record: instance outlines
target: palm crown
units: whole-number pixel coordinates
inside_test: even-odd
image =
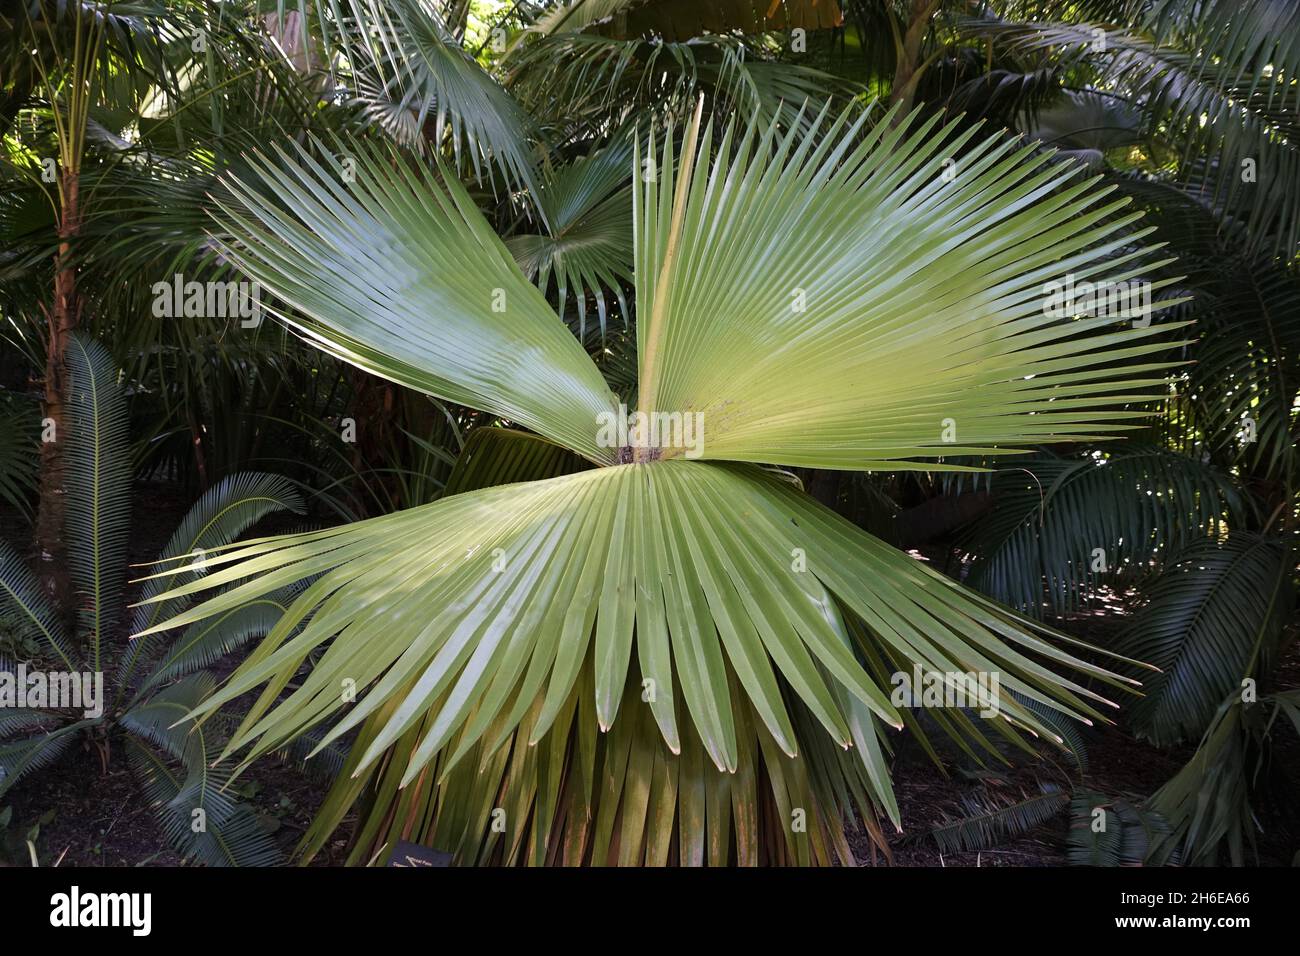
[[[153,601],[234,585],[145,633],[198,621],[295,582],[310,582],[264,642],[197,714],[207,715],[253,688],[263,691],[228,747],[256,758],[322,721],[335,720],[326,742],[361,728],[349,765],[309,845],[368,787],[425,822],[405,826],[474,860],[499,842],[487,822],[504,813],[507,859],[643,862],[715,860],[846,858],[836,807],[851,794],[863,811],[898,818],[883,755],[892,728],[912,719],[888,698],[891,672],[997,673],[1007,693],[987,731],[959,712],[943,718],[943,729],[964,741],[1029,733],[1060,741],[1051,715],[1098,719],[1112,703],[1095,688],[1132,684],[1066,649],[1067,640],[898,553],[805,495],[778,467],[959,469],[941,459],[1121,432],[1167,389],[1163,366],[1147,357],[1170,344],[1164,326],[1115,315],[1060,315],[1043,306],[1051,281],[1137,281],[1154,263],[1130,215],[1078,172],[1010,139],[854,110],[810,118],[817,137],[759,122],[702,129],[697,109],[674,162],[674,136],[636,145],[634,227],[639,411],[701,415],[703,442],[695,461],[673,448],[617,449],[597,440],[601,418],[622,413],[598,368],[514,261],[458,181],[371,147],[338,144],[335,166],[302,154],[257,158],[255,176],[233,181],[217,218],[223,253],[276,297],[276,314],[323,350],[389,379],[521,424],[599,468],[466,492],[433,504],[335,529],[239,544],[192,566],[206,573]],[[309,658],[311,674],[286,696],[281,692]]]

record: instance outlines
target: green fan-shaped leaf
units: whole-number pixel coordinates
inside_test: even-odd
[[[437,719],[408,760],[407,783],[467,724],[460,748],[476,742],[494,719],[506,712],[505,732],[517,727],[524,706],[546,690],[532,740],[547,731],[570,694],[589,646],[595,655],[595,716],[603,728],[615,723],[632,654],[654,689],[648,705],[670,750],[679,749],[682,703],[711,761],[722,770],[737,767],[736,719],[726,678],[729,666],[772,739],[789,756],[799,751],[777,674],[841,746],[854,744],[844,701],[850,696],[890,725],[901,722],[885,691],[860,666],[836,600],[864,621],[871,642],[928,671],[1000,673],[1003,687],[1078,716],[1100,716],[1087,699],[1103,698],[1043,666],[1047,661],[1112,681],[1104,671],[1063,652],[1029,626],[862,532],[789,486],[754,469],[672,461],[605,469],[457,495],[424,508],[333,530],[234,548],[207,560],[205,576],[154,600],[165,600],[258,575],[157,627],[171,627],[207,618],[313,573],[326,572],[301,595],[262,646],[199,712],[206,713],[253,688],[271,682],[230,746],[266,750],[342,710],[344,684],[371,690],[330,731],[337,738],[398,695],[400,703],[361,760],[366,767],[437,704]],[[303,686],[273,708],[274,693],[312,651],[333,638]],[[1052,740],[1057,736],[1016,699],[1003,697],[1003,716]],[[796,571],[802,553],[809,570]]]
[[[453,36],[432,3],[427,0],[348,0],[339,39],[350,64],[353,96],[366,118],[404,145],[422,145],[428,137],[436,146],[449,139],[459,165],[463,155],[478,178],[483,179],[485,162],[495,163],[509,182],[537,192],[528,133],[528,117],[498,83]]]
[[[326,351],[371,372],[439,397],[490,411],[524,425],[597,462],[613,460],[613,452],[595,445],[597,416],[614,408],[613,398],[593,363],[537,290],[526,278],[459,183],[449,178],[441,187],[428,172],[417,171],[398,158],[396,170],[374,150],[357,144],[355,182],[344,184],[341,169],[327,170],[301,151],[297,164],[282,156],[286,171],[265,160],[255,163],[264,181],[285,198],[290,210],[277,209],[249,184],[231,182],[233,200],[220,217],[231,235],[229,255],[244,271],[298,311],[280,313],[284,321]]]
[[[625,324],[630,314],[622,287],[632,282],[632,209],[630,189],[626,188],[631,176],[631,142],[623,138],[544,177],[537,200],[546,213],[547,232],[514,234],[505,243],[524,273],[546,292],[553,278],[559,296],[558,310],[562,316],[571,291],[576,301],[580,339],[585,333],[588,295],[596,300],[600,330],[605,332],[607,315],[606,291],[615,295]]]
[[[893,470],[922,467],[912,458],[1007,453],[1006,447],[1121,432],[1143,411],[1115,409],[1118,404],[1162,398],[1164,380],[1150,355],[1168,346],[1152,339],[1163,328],[1114,314],[1060,318],[1051,307],[1052,282],[1137,280],[1148,267],[1127,228],[1139,215],[1114,215],[1125,202],[1104,203],[1105,192],[1044,155],[997,136],[976,142],[975,130],[882,122],[866,132],[866,117],[852,110],[817,124],[821,137],[781,132],[777,125],[725,130],[710,169],[712,130],[704,130],[696,164],[697,126],[689,129],[677,179],[667,146],[656,178],[636,191],[639,402],[643,412],[702,415],[705,457],[816,467]]]

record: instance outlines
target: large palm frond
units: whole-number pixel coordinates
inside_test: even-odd
[[[226,244],[228,257],[294,309],[273,311],[320,348],[371,372],[444,399],[488,410],[538,431],[598,463],[612,460],[611,450],[596,447],[593,424],[601,413],[614,410],[613,396],[578,343],[518,266],[454,176],[438,186],[431,174],[398,160],[396,172],[379,151],[358,145],[356,182],[344,183],[340,163],[329,169],[302,152],[284,171],[265,159],[254,162],[260,175],[287,199],[289,208],[280,209],[244,180],[230,180],[232,201],[223,207],[222,226],[237,237],[265,236],[265,242]]]
[[[692,738],[717,771],[746,773],[756,730],[768,774],[785,759],[822,780],[822,794],[847,792],[811,753],[851,746],[861,793],[882,809],[893,805],[878,734],[904,721],[886,692],[890,664],[946,674],[998,673],[1007,692],[988,731],[1022,742],[1021,730],[1059,741],[1032,701],[1085,721],[1112,704],[1099,691],[1124,681],[1062,648],[1068,639],[970,592],[820,506],[784,477],[747,463],[684,460],[676,447],[638,443],[636,462],[454,495],[427,506],[340,528],[232,546],[182,568],[204,574],[152,601],[226,589],[150,631],[199,622],[296,582],[311,580],[268,637],[198,715],[260,687],[262,693],[228,747],[256,756],[332,719],[328,742],[369,721],[353,771],[363,773],[399,744],[397,785],[443,779],[516,739],[539,745],[554,730],[557,759],[571,702],[578,702],[580,736],[628,722],[656,727],[665,752],[692,760]],[[943,157],[963,143],[889,122],[865,132],[860,110],[846,112],[817,144],[756,123],[724,133],[715,158],[697,115],[686,135],[678,176],[668,148],[638,204],[635,239],[641,408],[706,412],[706,456],[842,467],[898,467],[912,457],[967,453],[1121,429],[1141,412],[1127,406],[1163,393],[1163,365],[1146,359],[1159,328],[1116,328],[1124,318],[1045,318],[1046,282],[1066,271],[1120,279],[1143,272],[1129,243],[1091,186],[995,139],[968,151],[955,181],[941,176]],[[435,394],[473,399],[602,465],[624,457],[597,437],[610,395],[593,364],[520,273],[462,192],[400,167],[365,164],[366,183],[351,194],[307,158],[287,172],[264,163],[265,174],[282,188],[289,213],[236,184],[242,205],[223,214],[230,255],[308,318],[293,320],[335,354]],[[970,437],[949,447],[939,436],[945,413],[963,423]],[[490,312],[492,285],[509,290],[509,312]],[[805,313],[789,308],[795,283],[810,292]],[[315,665],[298,687],[281,696],[310,655]],[[697,806],[663,798],[664,814]]]
[[[303,27],[317,33],[326,57],[339,53],[343,65],[341,80],[366,119],[404,145],[421,147],[428,141],[438,148],[449,142],[459,168],[462,162],[481,180],[487,179],[487,164],[495,165],[508,183],[536,192],[527,116],[494,78],[467,51],[443,19],[434,0],[327,0],[318,4],[297,3]]]
[[[886,470],[961,467],[911,462],[918,457],[1006,454],[1008,444],[1070,440],[1124,431],[1146,412],[1113,407],[1159,397],[1165,381],[1153,363],[1118,364],[1169,347],[1151,338],[1169,327],[1128,321],[1117,315],[1056,319],[1046,302],[1046,286],[1066,274],[1118,282],[1141,276],[1150,266],[1123,230],[1140,215],[1113,216],[1124,202],[1105,204],[1087,180],[1069,185],[1073,171],[998,136],[971,143],[975,130],[936,129],[936,117],[907,134],[908,125],[882,122],[864,133],[865,117],[846,112],[826,124],[821,138],[781,132],[777,124],[723,132],[718,161],[709,170],[711,131],[704,131],[700,170],[688,144],[677,180],[667,145],[658,177],[637,191],[637,293],[640,409],[702,414],[708,432],[702,457],[814,467]],[[735,347],[742,339],[760,346],[757,350]]]

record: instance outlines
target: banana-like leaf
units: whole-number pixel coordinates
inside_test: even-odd
[[[1146,679],[1146,695],[1131,708],[1129,718],[1138,735],[1164,747],[1203,736],[1227,695],[1242,692],[1243,681],[1259,670],[1266,674],[1276,658],[1279,638],[1295,614],[1295,556],[1279,538],[1236,532],[1223,541],[1203,541],[1179,551],[1145,593],[1149,600],[1120,638],[1115,650],[1159,667],[1161,672]]]
[[[431,174],[372,148],[354,143],[355,182],[344,182],[342,164],[328,170],[300,150],[297,164],[282,155],[286,170],[265,159],[255,162],[264,186],[284,197],[288,209],[276,208],[255,186],[236,180],[229,183],[233,199],[220,216],[229,235],[228,254],[247,274],[294,308],[277,313],[316,346],[368,371],[438,397],[490,411],[524,425],[599,463],[615,460],[613,450],[596,446],[597,421],[616,404],[600,373],[536,287],[526,279],[463,188],[453,177],[439,185]]]
[[[1177,324],[1151,324],[1150,313],[1166,306],[1154,294],[1169,279],[1149,284],[1150,310],[1099,310],[1101,315],[1057,314],[1052,299],[1067,282],[1115,283],[1113,290],[1136,290],[1151,264],[1137,244],[1147,232],[1127,230],[1139,214],[1116,215],[1125,200],[1108,204],[1092,180],[1069,184],[1075,171],[1000,136],[974,142],[975,128],[934,130],[937,118],[918,124],[882,122],[865,131],[866,116],[851,110],[813,125],[823,134],[812,138],[777,126],[726,127],[711,169],[712,127],[705,129],[697,157],[698,109],[675,178],[670,141],[654,178],[636,190],[636,281],[640,410],[648,416],[679,413],[701,415],[704,458],[854,469],[958,468],[948,464],[920,466],[913,458],[1005,453],[1016,445],[1074,440],[1121,432],[1145,412],[1116,406],[1162,398],[1166,382],[1152,354],[1169,346],[1152,337]]]
[[[101,671],[101,646],[107,630],[116,626],[125,586],[131,498],[131,477],[129,451],[129,424],[125,399],[119,380],[120,373],[108,351],[95,339],[78,334],[71,337],[66,353],[68,389],[65,429],[63,454],[67,502],[65,522],[69,565],[74,585],[80,593],[79,619],[90,640],[90,670]]]

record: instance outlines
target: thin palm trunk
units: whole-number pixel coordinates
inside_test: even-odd
[[[70,260],[74,241],[80,231],[79,170],[66,168],[61,175],[61,207],[52,310],[47,310],[48,334],[44,389],[45,437],[41,450],[40,498],[36,531],[40,575],[44,589],[58,608],[69,608],[71,588],[63,538],[65,512],[64,465],[61,442],[64,432],[66,400],[66,375],[65,356],[72,332],[79,325],[81,305],[77,290],[76,271]]]
[[[929,62],[921,60],[921,47],[931,18],[939,6],[939,0],[911,0],[905,32],[895,27],[895,40],[897,55],[895,75],[892,83],[890,100],[891,104],[901,104],[902,108],[897,115],[896,122],[901,122],[911,110],[917,84]]]

